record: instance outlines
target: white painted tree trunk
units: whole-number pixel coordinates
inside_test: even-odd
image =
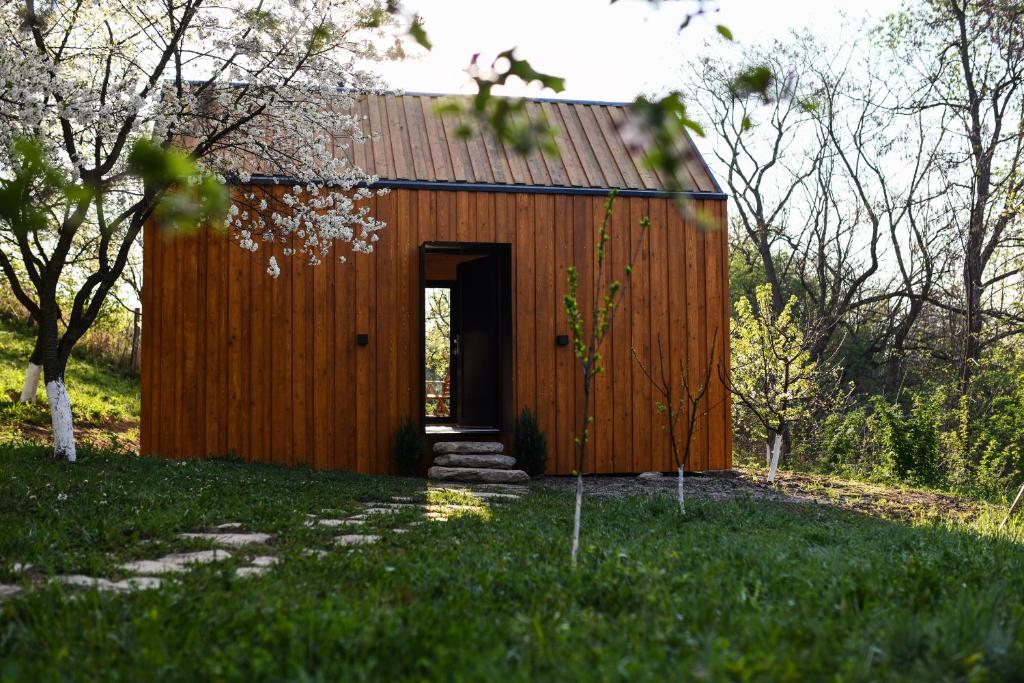
[[[1016,496],[1007,513],[999,527],[1001,530],[1005,526],[1013,514],[1024,495],[1024,484],[1022,484],[1016,495]]]
[[[66,388],[62,379],[47,382],[46,386],[54,437],[54,454],[57,459],[65,459],[69,462],[76,462],[76,450],[71,407]]]
[[[767,481],[770,483],[774,482],[776,474],[781,451],[782,441],[782,435],[778,433],[775,435],[773,448],[771,453],[771,457]]]
[[[678,483],[677,487],[678,499],[681,514],[685,515],[685,505],[684,482],[685,480],[684,469],[681,465],[678,469]]]
[[[26,371],[25,378],[19,401],[23,403],[32,403],[36,401],[42,370],[42,366],[29,361]]]
[[[573,568],[577,566],[577,559],[579,546],[581,519],[581,511],[583,495],[583,481],[582,472],[577,472],[577,480],[575,504],[574,524],[573,529],[573,537],[571,559]]]

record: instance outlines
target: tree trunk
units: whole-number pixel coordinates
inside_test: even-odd
[[[774,439],[774,445],[772,451],[767,480],[769,483],[773,483],[775,479],[782,449],[782,445],[783,439],[781,433],[776,433]]]
[[[19,399],[20,403],[33,403],[37,401],[38,388],[42,373],[42,366],[30,360],[27,365],[23,387]]]
[[[684,484],[685,478],[683,465],[678,467],[678,480],[677,493],[679,506],[681,515],[685,515],[685,503]]]
[[[140,322],[141,316],[141,312],[139,308],[135,308],[133,312],[133,323],[131,344],[130,367],[130,371],[134,376],[138,376],[141,372],[141,327]]]
[[[46,386],[54,436],[54,457],[61,460],[65,459],[69,462],[76,462],[76,447],[73,429],[73,420],[71,406],[63,378],[59,378],[51,381],[47,381]]]
[[[981,301],[983,290],[977,282],[980,278],[972,275],[972,268],[968,268],[968,273],[965,279],[965,285],[967,289],[965,300],[966,317],[964,334],[965,334],[959,381],[959,396],[965,396],[969,394],[970,386],[980,354],[981,347],[980,341],[983,324],[981,314]]]
[[[43,371],[51,417],[51,421],[54,437],[54,459],[76,462],[76,448],[71,405],[64,381],[68,355],[63,351],[58,336],[55,316],[47,315],[41,325],[39,343],[43,360]]]
[[[999,526],[1000,529],[1004,528],[1007,523],[1015,511],[1024,495],[1024,484],[1023,482],[1018,492],[1006,515]]]
[[[42,373],[42,359],[41,346],[37,338],[37,340],[27,365],[24,382],[19,401],[23,403],[33,403],[37,400],[38,388]]]
[[[578,469],[577,474],[574,521],[572,549],[571,556],[572,566],[576,568],[578,555],[581,521],[581,513],[583,494],[583,480],[582,469]]]

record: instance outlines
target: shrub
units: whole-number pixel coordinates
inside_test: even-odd
[[[938,484],[943,479],[940,464],[940,442],[941,424],[944,410],[941,403],[926,395],[919,395],[914,397],[911,409],[905,415],[898,405],[890,404],[879,398],[875,399],[875,414],[878,419],[877,428],[883,456],[893,476],[900,481],[922,484]]]
[[[518,466],[532,476],[538,476],[544,474],[548,451],[546,434],[540,429],[535,416],[525,407],[516,422],[514,452]]]
[[[396,433],[394,451],[395,468],[399,475],[406,476],[415,476],[426,450],[425,440],[417,424],[411,418],[405,417]]]
[[[820,456],[820,466],[827,472],[842,473],[859,472],[866,473],[874,466],[869,417],[868,411],[861,407],[855,407],[845,411],[830,413],[821,422],[814,425],[812,442]]]

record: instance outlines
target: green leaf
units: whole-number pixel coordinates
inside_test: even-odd
[[[757,95],[767,99],[769,89],[775,81],[774,75],[769,67],[764,65],[758,65],[746,69],[734,77],[729,86],[731,93],[738,97],[747,97],[753,95]]]
[[[735,40],[732,31],[727,27],[723,25],[719,24],[715,28],[720,35],[727,40],[731,41]]]
[[[422,19],[419,15],[415,15],[411,23],[408,33],[413,39],[417,43],[428,51],[432,49],[432,44],[424,27]]]

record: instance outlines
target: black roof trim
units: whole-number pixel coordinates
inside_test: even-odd
[[[496,192],[512,193],[605,196],[613,189],[622,197],[679,198],[718,200],[728,200],[728,195],[722,192],[711,192],[691,191],[669,192],[660,190],[556,186],[516,184],[475,183],[444,181],[427,181],[382,179],[370,186],[377,188]],[[252,175],[249,183],[260,185],[276,184],[283,185],[292,185],[304,182],[297,178],[288,176]]]

